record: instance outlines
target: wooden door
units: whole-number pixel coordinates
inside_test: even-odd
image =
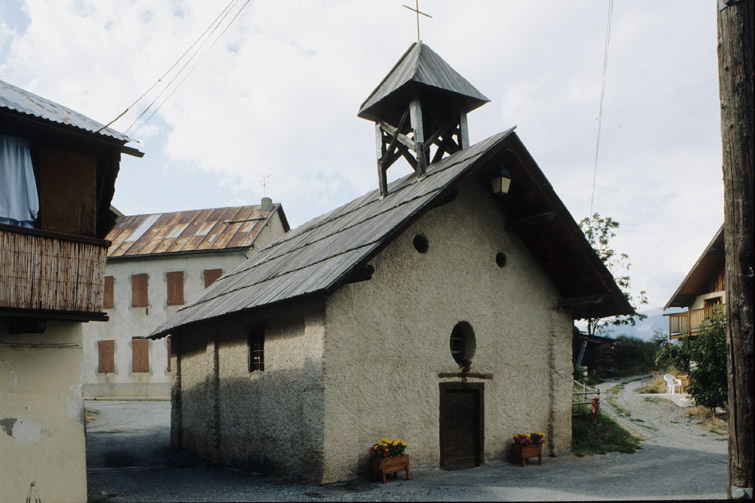
[[[481,464],[483,457],[483,384],[451,383],[440,383],[440,459],[442,468],[450,470],[472,468]]]

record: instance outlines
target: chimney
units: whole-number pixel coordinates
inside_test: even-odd
[[[267,197],[263,197],[261,200],[261,205],[260,207],[261,211],[266,213],[271,211],[273,207],[273,203],[271,198]]]

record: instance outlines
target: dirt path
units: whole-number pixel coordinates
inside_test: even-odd
[[[719,454],[725,457],[727,449],[727,433],[723,431],[711,431],[701,426],[700,421],[687,419],[684,414],[685,409],[673,403],[666,394],[640,394],[635,391],[649,380],[649,375],[604,383],[600,386],[602,406],[607,413],[644,439],[643,447],[656,446],[684,450],[691,450],[709,454]]]

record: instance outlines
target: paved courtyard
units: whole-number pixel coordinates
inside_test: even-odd
[[[553,458],[545,457],[541,466],[535,464],[524,467],[498,460],[474,469],[450,472],[436,469],[412,470],[413,481],[405,481],[403,475],[385,485],[358,479],[347,483],[323,486],[211,466],[187,453],[171,451],[169,444],[169,401],[87,401],[86,408],[99,412],[96,420],[87,426],[88,490],[92,499],[117,502],[164,501],[381,501],[389,500],[444,501],[484,500],[489,501],[533,501],[631,499],[659,500],[674,499],[723,499],[725,495],[726,465],[726,439],[683,419],[680,408],[666,401],[648,401],[633,391],[640,382],[629,383],[617,393],[618,403],[634,412],[625,423],[646,438],[637,454],[617,454],[580,458],[572,456]]]

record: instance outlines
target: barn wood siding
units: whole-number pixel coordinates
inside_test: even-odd
[[[0,225],[0,307],[8,308],[61,311],[66,312],[101,312],[103,307],[105,262],[107,249],[107,241],[88,238],[79,239],[75,236],[63,236],[53,233]]]

